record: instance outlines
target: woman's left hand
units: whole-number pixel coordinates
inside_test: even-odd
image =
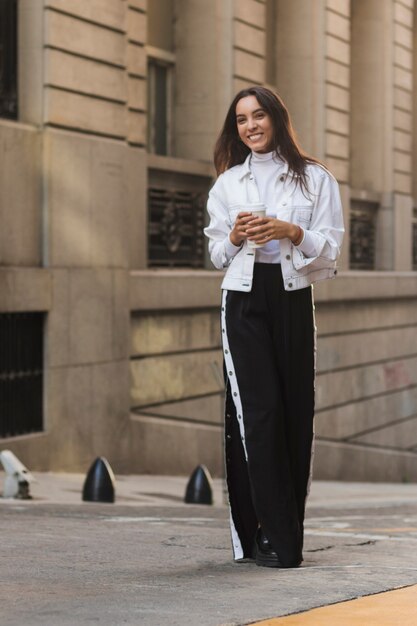
[[[264,244],[273,240],[279,240],[287,238],[294,242],[299,238],[300,232],[300,227],[294,224],[271,217],[265,217],[263,218],[256,218],[249,223],[247,229],[248,240],[249,240],[258,244]]]

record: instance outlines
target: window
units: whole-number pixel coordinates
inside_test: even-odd
[[[188,190],[151,187],[148,191],[149,221],[149,266],[190,267],[203,267],[205,246],[203,232],[205,207],[207,194]]]
[[[357,200],[352,200],[351,204],[350,221],[350,269],[372,270],[375,269],[375,251],[376,221],[378,204],[372,202]]]
[[[277,53],[276,46],[277,28],[276,23],[277,17],[276,0],[267,0],[266,5],[266,79],[266,83],[273,87],[277,84],[276,69],[276,57]]]
[[[0,5],[0,117],[14,119],[18,117],[17,94],[17,0],[1,0]]]
[[[164,155],[173,155],[172,139],[173,137],[172,114],[174,108],[173,97],[174,86],[173,81],[176,58],[174,52],[175,48],[174,13],[174,0],[152,0],[148,5],[148,27],[147,44],[148,66],[148,151],[153,154]]]
[[[417,271],[417,208],[413,209],[412,233],[412,266],[414,271]]]
[[[8,437],[42,431],[43,427],[43,327],[44,317],[43,313],[22,313],[0,313],[0,437]]]
[[[162,155],[168,155],[172,154],[172,113],[173,109],[172,94],[173,84],[172,86],[173,67],[172,65],[159,59],[153,58],[149,58],[148,63],[148,152]]]

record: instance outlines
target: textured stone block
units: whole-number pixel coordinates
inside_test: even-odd
[[[84,56],[123,66],[125,62],[125,38],[124,34],[87,22],[79,20],[67,15],[48,10],[45,13],[45,44]]]
[[[364,366],[333,372],[328,372],[317,377],[317,407],[321,409],[328,408],[334,405],[350,402],[368,397],[401,389],[417,383],[417,357],[384,363]]]
[[[128,219],[128,232],[127,237],[128,243],[129,267],[132,269],[141,269],[147,267],[147,248],[148,242],[147,231],[147,193],[148,183],[147,156],[145,150],[129,146],[127,150],[126,165],[126,207]]]
[[[404,421],[394,423],[369,433],[352,437],[350,441],[389,448],[396,448],[406,450],[417,446],[417,418],[413,417]]]
[[[395,21],[411,29],[413,28],[413,11],[411,7],[407,7],[399,2],[394,2],[394,17]]]
[[[52,367],[108,361],[128,358],[128,307],[127,276],[125,270],[73,270],[59,269],[53,271],[53,304],[48,320],[48,365]]]
[[[349,132],[349,125],[350,121],[349,114],[329,108],[326,108],[326,129],[329,131],[333,131],[348,136]]]
[[[336,133],[330,132],[326,132],[326,154],[335,157],[345,159],[349,159],[349,137]]]
[[[326,102],[327,106],[334,108],[338,110],[349,112],[350,108],[349,90],[330,84],[326,84]]]
[[[46,113],[45,121],[62,127],[78,129],[123,139],[126,135],[126,108],[124,104],[101,100],[48,87],[45,91]]]
[[[47,311],[51,308],[52,300],[52,286],[51,273],[48,269],[34,268],[8,268],[2,267],[0,270],[0,312],[9,312]]]
[[[412,194],[412,181],[411,174],[399,172],[394,172],[394,190],[399,193],[408,194]]]
[[[321,337],[318,341],[318,371],[326,371],[336,368],[357,366],[372,362],[392,360],[412,355],[417,353],[417,334],[415,325],[407,328],[397,328],[368,331],[365,336],[361,333],[356,334],[352,333],[340,336]]]
[[[326,11],[326,22],[327,32],[332,35],[348,42],[350,41],[350,21],[349,17],[332,11]]]
[[[333,303],[320,302],[316,303],[316,323],[318,327],[319,338],[323,335],[341,334],[346,332],[396,328],[394,327],[417,325],[417,301],[412,298],[395,298],[373,301],[360,300],[348,302]],[[319,287],[315,285],[315,290]]]
[[[178,475],[189,475],[198,464],[205,464],[214,477],[223,476],[223,433],[221,428],[217,426],[198,425],[153,417],[131,415],[131,445],[132,449],[131,460],[132,472]]]
[[[41,264],[42,257],[41,248],[42,191],[40,170],[41,166],[41,137],[39,133],[32,129],[21,127],[15,123],[0,121],[0,156],[1,160],[0,179],[0,265],[23,266],[36,266]]]
[[[147,94],[146,89],[147,85],[145,80],[138,78],[128,77],[128,105],[130,109],[142,111],[146,111],[147,107]]]
[[[200,312],[169,314],[159,314],[133,315],[131,319],[131,354],[136,356],[140,355],[193,350],[205,348],[219,348],[221,344],[219,314],[216,310],[212,312]]]
[[[413,83],[413,76],[412,71],[398,67],[394,67],[394,82],[395,86],[396,86],[409,91],[412,91]]]
[[[411,152],[412,146],[412,137],[410,133],[398,129],[394,129],[394,148],[406,152]]]
[[[344,405],[332,407],[323,411],[316,411],[315,424],[316,434],[320,437],[331,439],[348,439],[370,430],[376,429],[388,424],[410,418],[417,414],[417,388],[412,388],[406,389]]]
[[[261,58],[241,50],[235,50],[234,54],[235,62],[235,75],[239,77],[257,82],[264,82],[265,74],[265,60]]]
[[[130,426],[127,403],[128,395],[128,361],[119,362],[64,368],[53,368],[49,371],[46,391],[49,433],[48,442],[50,450],[49,469],[59,469],[63,471],[86,471],[96,456],[105,456],[116,471],[127,471],[130,448]]]
[[[146,35],[147,21],[146,14],[133,10],[128,9],[127,18],[127,34],[129,42],[135,42],[143,45],[146,41]]]
[[[144,46],[136,44],[137,43],[128,42],[127,47],[127,69],[129,74],[142,77],[146,77],[147,71],[147,58],[145,48]]]
[[[411,112],[412,110],[412,96],[411,92],[408,92],[398,88],[399,87],[394,87],[394,105],[404,110]]]
[[[326,52],[328,57],[333,60],[346,65],[349,65],[350,61],[350,45],[346,42],[339,39],[331,35],[327,34],[326,39]]]
[[[147,128],[147,118],[145,113],[133,111],[129,110],[127,114],[128,130],[127,134],[129,143],[136,145],[142,146],[146,146],[147,140],[146,132]]]
[[[240,90],[245,89],[256,83],[253,81],[238,78],[234,78],[233,83],[233,92],[236,93]]]
[[[349,183],[349,169],[350,165],[348,160],[342,159],[326,155],[325,161],[326,165],[339,182],[340,183]]]
[[[261,56],[265,56],[266,50],[266,39],[265,32],[248,24],[237,21],[234,21],[234,45],[239,48]]]
[[[260,81],[264,81],[265,69],[265,59],[256,56],[242,50],[235,50],[234,56],[235,58],[235,75],[249,80]]]
[[[407,70],[412,71],[413,63],[413,58],[412,51],[407,49],[402,48],[398,44],[394,46],[394,60],[395,64]]]
[[[127,98],[127,85],[126,72],[121,68],[113,67],[91,60],[83,58],[54,49],[45,49],[45,82],[49,85],[83,93],[126,102]]]
[[[412,174],[412,154],[405,153],[395,150],[394,153],[394,167],[396,171]]]
[[[408,482],[417,480],[417,454],[408,452],[398,452],[381,448],[379,449],[357,444],[346,444],[316,441],[316,449],[314,471],[314,476],[318,479],[327,480],[325,479],[355,481],[396,482]]]
[[[125,15],[124,2],[117,0],[88,0],[88,3],[83,0],[45,0],[45,7],[57,9],[71,15],[102,24],[111,28],[124,31],[124,19]]]
[[[128,267],[128,252],[125,243],[128,231],[127,207],[124,201],[125,195],[125,163],[127,148],[122,143],[63,132],[49,130],[45,135],[45,166],[49,208],[49,263],[53,266],[81,266]]]
[[[350,15],[350,0],[327,0],[327,8],[328,8],[347,17],[351,16]]]
[[[129,7],[137,8],[138,9],[144,11],[146,11],[147,8],[147,4],[148,0],[127,0],[127,3]]]
[[[265,5],[254,0],[234,0],[234,14],[236,18],[259,28],[265,28],[265,21],[266,17],[265,10]]]
[[[157,403],[163,403],[218,392],[223,389],[222,371],[222,353],[218,350],[209,350],[202,352],[197,352],[175,355],[150,357],[131,361],[131,376],[132,380],[131,401],[133,407],[139,407]]]
[[[400,299],[417,299],[417,282],[413,273],[407,271],[395,273],[390,271],[368,271],[358,270],[339,274],[337,280],[320,281],[314,285],[314,296],[316,302],[349,303],[364,300],[368,303],[376,304],[385,299],[396,302]],[[399,195],[395,195],[397,214],[406,216],[409,220],[411,204],[409,198]],[[392,205],[388,207],[392,214]]]
[[[161,270],[134,272],[130,273],[130,303],[132,311],[148,310],[153,311],[157,310],[188,309],[220,307],[221,296],[220,287],[223,276],[223,273],[206,270]]]
[[[200,423],[207,422],[222,426],[224,421],[224,411],[225,407],[224,394],[220,393],[200,398],[199,398],[160,405],[152,407],[145,413],[155,416],[162,416],[187,420]]]
[[[342,64],[331,59],[326,59],[326,77],[327,81],[334,84],[347,89],[350,87],[350,67]]]
[[[413,33],[411,29],[400,24],[394,22],[394,41],[399,44],[412,51],[413,43]]]
[[[408,112],[395,108],[394,111],[394,127],[412,133],[413,121],[412,114]]]

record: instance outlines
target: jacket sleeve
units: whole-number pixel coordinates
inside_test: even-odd
[[[344,233],[343,212],[338,183],[330,173],[323,171],[315,192],[315,199],[310,226],[305,231],[305,235],[302,242],[294,248],[293,261],[295,269],[300,269],[305,266],[315,263],[320,259],[329,262],[335,262],[339,255]]]
[[[232,229],[228,210],[221,199],[215,185],[209,193],[207,208],[210,218],[210,223],[204,230],[205,235],[208,237],[209,241],[208,247],[211,260],[214,266],[219,270],[226,269],[236,254],[241,250],[241,246],[235,246],[230,240],[229,235]]]

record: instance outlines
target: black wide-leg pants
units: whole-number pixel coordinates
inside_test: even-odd
[[[252,292],[224,291],[222,305],[222,332],[226,381],[226,420],[225,427],[226,471],[230,505],[232,542],[235,560],[252,556],[254,537],[259,524],[286,568],[298,564],[302,558],[304,513],[311,473],[313,434],[315,362],[315,335],[314,312],[311,287],[290,292],[284,290],[280,264],[255,263]]]

